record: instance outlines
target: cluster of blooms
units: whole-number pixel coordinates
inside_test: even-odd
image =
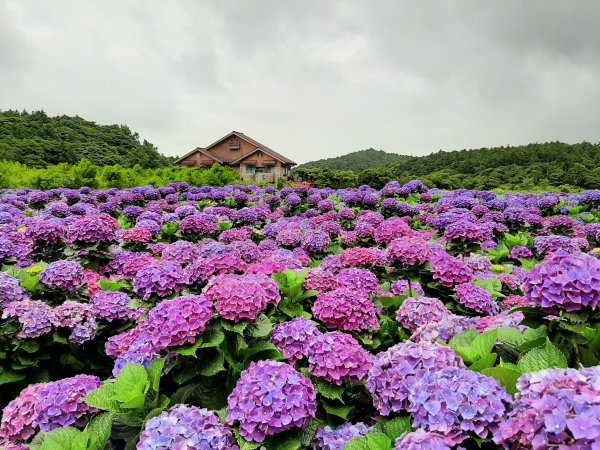
[[[251,363],[250,367],[242,373],[235,387],[228,398],[229,413],[227,419],[229,426],[239,422],[239,434],[245,439],[250,441],[261,442],[268,436],[280,433],[295,427],[304,427],[316,416],[316,394],[312,383],[288,364],[274,361],[261,361]]]
[[[423,429],[417,429],[415,432],[405,433],[398,438],[396,442],[396,450],[451,450],[453,444],[452,439],[448,439],[446,435],[440,433],[424,431]]]
[[[6,304],[2,313],[2,318],[5,319],[13,317],[17,319],[22,327],[17,337],[25,339],[39,337],[50,333],[54,327],[59,326],[59,322],[53,309],[48,305],[41,301],[21,300]]]
[[[404,300],[397,312],[396,320],[406,329],[413,332],[420,327],[429,323],[433,323],[440,322],[451,314],[440,299],[426,297],[422,297],[410,297]]]
[[[573,369],[550,369],[523,375],[518,381],[517,386],[518,391],[513,406],[509,412],[507,420],[500,423],[499,429],[494,438],[496,442],[508,448],[513,444],[527,446],[537,450],[553,447],[559,448],[594,449],[600,439],[600,367],[593,367],[579,370]]]
[[[459,284],[472,282],[474,278],[472,270],[456,258],[448,257],[442,257],[435,260],[432,263],[433,278],[439,281],[440,284],[444,286],[449,287]]]
[[[49,383],[33,384],[24,389],[17,398],[11,401],[4,409],[0,426],[0,446],[3,441],[16,443],[28,440],[38,427],[41,431],[51,431],[58,428],[73,426],[80,427],[85,425],[85,414],[96,411],[83,402],[83,398],[88,394],[101,386],[102,382],[96,377],[85,375],[80,375]]]
[[[594,309],[600,305],[600,261],[594,257],[583,253],[569,254],[563,251],[557,251],[548,259],[544,263],[533,268],[525,282],[524,290],[526,296],[531,303],[546,308],[557,307],[568,312],[589,308]]]
[[[456,298],[461,304],[480,313],[493,315],[499,313],[499,307],[490,293],[481,287],[466,283],[455,286]]]
[[[366,351],[351,335],[341,332],[329,332],[315,336],[309,344],[308,355],[310,374],[341,386],[344,382],[353,383],[365,379],[372,365],[373,355]]]
[[[284,322],[275,326],[271,339],[271,341],[277,348],[281,350],[292,366],[294,364],[309,354],[310,345],[315,336],[322,334],[312,322],[307,319],[300,317],[287,322]]]
[[[244,275],[227,274],[217,276],[211,279],[204,290],[204,295],[214,303],[217,311],[221,317],[237,322],[245,319],[251,321],[270,304],[277,305],[281,299],[278,286],[275,281],[263,274],[248,274]]]
[[[415,383],[430,372],[435,372],[448,367],[465,367],[461,358],[451,349],[438,344],[426,343],[414,343],[407,341],[395,345],[386,351],[377,354],[374,359],[372,368],[369,372],[366,386],[373,397],[374,405],[382,415],[386,416],[393,412],[405,411],[409,406],[409,396],[415,392]]]
[[[380,328],[377,319],[377,312],[373,303],[362,290],[352,290],[348,288],[340,288],[332,291],[319,294],[313,306],[312,310],[314,317],[322,322],[330,329],[336,329],[347,331],[376,330]]]
[[[192,406],[178,404],[147,421],[136,448],[140,450],[148,450],[189,448],[198,449],[231,450],[239,450],[232,432],[225,426],[220,423],[218,418],[213,412]]]
[[[121,292],[103,291],[99,291],[91,297],[91,304],[93,308],[95,316],[100,319],[110,322],[117,320],[122,321],[126,321],[131,319],[138,320],[143,311],[142,309],[128,307],[132,299],[126,294]]]
[[[403,280],[399,280],[392,283],[390,287],[390,291],[393,295],[400,296],[407,294],[411,296],[417,294],[424,297],[425,293],[420,283],[413,281]]]
[[[185,289],[189,283],[189,278],[187,273],[179,264],[167,262],[144,267],[137,271],[133,280],[133,288],[136,294],[143,298],[144,300],[148,300],[153,295],[160,297],[166,297]]]
[[[342,425],[334,429],[328,426],[318,430],[313,443],[312,448],[314,450],[343,450],[347,443],[355,438],[362,437],[369,433],[373,427],[368,426],[363,423],[358,423],[354,424],[347,422]]]
[[[18,280],[3,272],[0,272],[0,309],[10,302],[15,301],[21,301],[30,299],[31,297],[30,293],[23,288]]]
[[[120,228],[119,224],[114,218],[107,214],[98,214],[96,215],[87,215],[75,220],[67,230],[67,238],[69,242],[81,244],[88,244],[105,243],[114,240],[116,231]]]
[[[82,266],[78,262],[63,260],[50,263],[41,273],[39,278],[41,283],[53,289],[71,292],[76,291],[84,285],[86,280],[86,275]]]
[[[405,238],[396,239],[389,243],[386,250],[386,254],[390,261],[402,264],[402,265],[411,266],[422,264],[429,260],[431,250],[428,242],[418,237],[403,237]]]

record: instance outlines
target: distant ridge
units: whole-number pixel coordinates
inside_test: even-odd
[[[334,170],[347,170],[355,172],[359,172],[369,169],[388,168],[391,166],[411,158],[410,156],[389,153],[382,150],[377,150],[370,148],[363,150],[357,151],[340,156],[313,161],[297,166],[294,170],[303,169],[313,169],[317,168],[324,169],[326,168]]]

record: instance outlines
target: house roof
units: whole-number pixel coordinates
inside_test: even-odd
[[[264,145],[241,132],[233,131],[204,148],[197,148],[186,154],[174,162],[175,165],[188,157],[199,151],[222,163],[224,161],[220,161],[209,153],[209,150],[224,140],[234,135],[257,147],[257,148],[276,159],[287,164],[296,165],[296,163],[277,152]],[[248,154],[236,161],[228,162],[229,164],[236,163],[250,154]],[[255,149],[252,153],[256,151]]]

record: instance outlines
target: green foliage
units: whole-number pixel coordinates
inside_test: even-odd
[[[327,169],[347,171],[358,172],[369,169],[373,169],[386,168],[405,160],[410,159],[409,156],[392,153],[388,153],[382,150],[377,150],[371,148],[354,152],[341,156],[313,161],[299,165],[295,170],[312,169]]]
[[[84,430],[80,430],[71,427],[61,428],[46,433],[40,432],[34,439],[30,447],[33,450],[101,450],[105,449],[109,442],[112,430],[112,414],[108,413],[102,413],[91,420]]]

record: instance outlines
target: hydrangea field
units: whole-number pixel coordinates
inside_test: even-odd
[[[503,194],[471,190],[441,191],[413,181],[403,185],[392,181],[379,191],[365,186],[355,189],[276,188],[236,185],[218,188],[174,184],[158,188],[0,191],[0,450],[197,449],[277,450],[506,449],[600,449],[600,210],[600,190],[573,194]]]

